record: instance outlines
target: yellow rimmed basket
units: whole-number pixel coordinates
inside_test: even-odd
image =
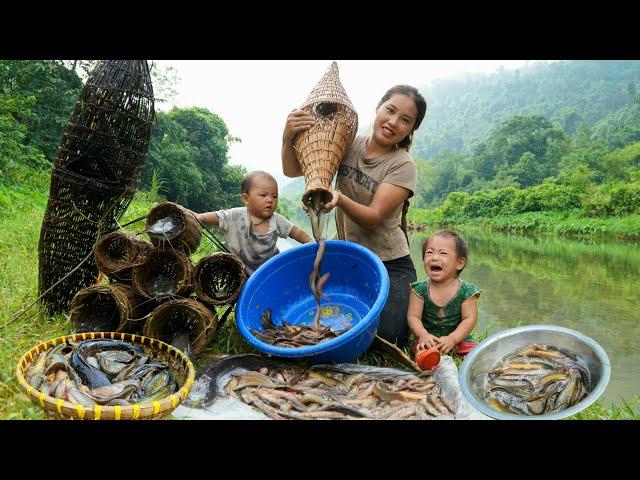
[[[128,420],[160,418],[169,414],[187,397],[195,379],[195,370],[193,364],[186,355],[176,348],[161,341],[144,336],[126,333],[106,332],[90,332],[68,335],[51,339],[32,348],[23,355],[16,368],[16,374],[20,385],[24,388],[31,399],[49,413],[59,418],[66,419],[101,420]],[[61,344],[71,342],[77,342],[94,339],[110,339],[126,341],[151,348],[154,358],[167,362],[176,375],[176,379],[179,387],[177,392],[160,400],[147,403],[135,404],[124,406],[104,406],[86,407],[80,404],[74,404],[62,399],[57,399],[39,391],[27,383],[24,375],[40,353]]]

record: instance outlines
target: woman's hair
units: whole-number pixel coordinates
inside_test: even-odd
[[[396,94],[402,94],[411,98],[415,103],[417,111],[417,116],[415,120],[415,123],[410,133],[397,144],[398,147],[406,149],[408,151],[411,145],[414,131],[418,129],[426,113],[427,105],[425,98],[422,96],[416,88],[408,85],[396,85],[387,91],[377,105],[376,110],[384,103]]]
[[[464,239],[457,233],[453,231],[447,230],[440,230],[435,233],[426,239],[422,247],[422,258],[424,259],[425,254],[427,249],[428,242],[433,238],[437,236],[441,236],[445,237],[454,238],[456,245],[456,254],[457,258],[465,258],[468,262],[469,249]],[[466,264],[462,269],[458,271],[458,275],[463,271],[466,266]]]
[[[246,174],[243,178],[241,182],[241,193],[245,194],[249,194],[252,186],[255,179],[259,177],[264,177],[273,182],[277,185],[277,180],[270,174],[266,172],[262,171],[254,171]]]

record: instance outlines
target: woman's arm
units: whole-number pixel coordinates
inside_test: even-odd
[[[476,295],[473,295],[462,302],[461,311],[462,320],[455,330],[447,336],[440,337],[438,341],[440,350],[446,354],[458,344],[468,337],[476,325],[478,313]]]
[[[313,116],[302,110],[296,109],[288,115],[283,134],[281,155],[282,159],[282,167],[284,175],[292,178],[302,176],[303,174],[295,154],[293,143],[296,135],[300,132],[308,129],[315,125],[315,121]]]
[[[290,238],[292,238],[302,244],[308,243],[312,241],[311,237],[305,232],[301,229],[294,227],[291,231],[289,235]]]
[[[336,206],[339,206],[348,217],[364,229],[373,229],[379,225],[398,207],[404,203],[411,193],[408,189],[387,183],[381,183],[368,207],[349,198],[340,192],[332,189],[333,197],[332,201],[324,206],[325,211],[329,211]]]

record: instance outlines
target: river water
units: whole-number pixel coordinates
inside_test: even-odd
[[[611,380],[601,399],[607,404],[614,402],[620,404],[620,395],[628,400],[640,394],[640,376],[636,369],[640,363],[640,251],[635,242],[592,241],[540,236],[530,237],[472,230],[460,230],[470,247],[469,262],[462,275],[465,280],[475,283],[482,291],[479,307],[478,329],[493,334],[512,327],[536,324],[549,324],[566,327],[580,332],[594,339],[608,353],[612,368]],[[427,277],[421,259],[421,248],[427,234],[413,233],[410,238],[412,258],[420,281]],[[280,242],[281,251],[291,245]]]

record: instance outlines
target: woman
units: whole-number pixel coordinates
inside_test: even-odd
[[[338,239],[355,242],[368,248],[378,255],[387,269],[390,279],[390,290],[387,302],[381,313],[378,335],[403,347],[408,343],[407,311],[409,298],[409,283],[417,280],[416,272],[410,257],[405,217],[409,199],[415,192],[417,177],[416,166],[408,152],[414,132],[420,125],[426,113],[426,100],[413,86],[399,85],[387,91],[378,104],[371,136],[356,136],[337,173],[336,189],[332,189],[332,201],[323,206],[326,213],[337,206],[336,217]],[[301,110],[295,110],[288,115],[283,136],[282,158],[283,172],[287,177],[298,177],[304,175],[295,156],[293,141],[297,134],[312,127],[315,123],[313,116]]]

